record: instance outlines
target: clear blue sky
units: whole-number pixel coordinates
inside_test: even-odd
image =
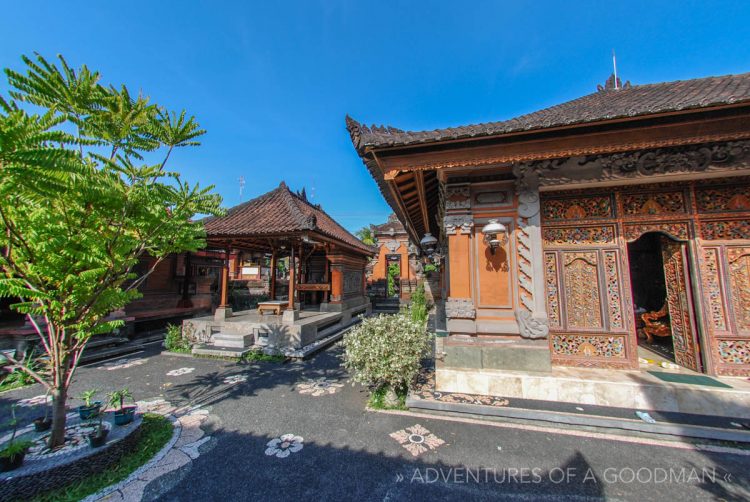
[[[238,176],[246,178],[245,200],[273,188],[284,178],[294,190],[304,187],[333,216],[350,230],[385,220],[390,211],[352,147],[343,122],[346,112],[364,123],[384,123],[406,129],[426,129],[505,119],[590,93],[611,74],[611,49],[617,50],[619,76],[636,84],[750,71],[750,1],[690,1],[668,2],[609,1],[593,2],[430,2],[402,1],[198,2],[161,0],[145,2],[4,2],[0,24],[0,67],[20,68],[19,55],[36,51],[50,57],[62,52],[70,63],[100,70],[108,83],[125,83],[133,90],[141,89],[155,101],[175,109],[187,108],[208,132],[200,148],[178,152],[171,166],[189,180],[215,184],[229,206],[239,202]]]

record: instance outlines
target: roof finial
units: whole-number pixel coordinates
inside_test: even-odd
[[[612,53],[614,76],[614,88],[619,90],[620,84],[619,80],[617,76],[616,56],[614,48],[612,49]]]

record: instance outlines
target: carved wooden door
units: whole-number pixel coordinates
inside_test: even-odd
[[[687,249],[685,243],[677,242],[665,236],[661,236],[661,245],[671,329],[675,358],[677,364],[695,371],[700,371],[700,358],[698,350],[698,344],[688,269]]]

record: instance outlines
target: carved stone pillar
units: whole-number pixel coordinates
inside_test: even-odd
[[[520,175],[517,188],[518,192],[517,246],[518,252],[519,307],[515,313],[521,336],[530,339],[546,338],[549,331],[546,309],[540,210],[540,200],[536,177],[523,176],[523,172],[516,170],[516,176]]]

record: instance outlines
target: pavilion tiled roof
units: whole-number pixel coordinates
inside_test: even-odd
[[[301,196],[292,192],[283,180],[277,188],[256,198],[233,207],[228,210],[226,215],[221,217],[210,217],[204,220],[204,226],[208,237],[239,237],[252,238],[284,234],[290,234],[308,231],[322,234],[370,254],[373,253],[373,249],[362,242],[345,229],[317,205],[313,205]]]
[[[449,140],[466,139],[499,135],[516,132],[537,130],[579,124],[583,124],[621,118],[643,116],[662,113],[724,105],[750,101],[750,73],[632,86],[628,83],[615,89],[612,77],[605,88],[601,86],[597,92],[551,107],[503,121],[424,131],[406,131],[388,126],[365,126],[347,116],[346,122],[355,147],[360,150],[366,147],[387,147],[425,144]]]

